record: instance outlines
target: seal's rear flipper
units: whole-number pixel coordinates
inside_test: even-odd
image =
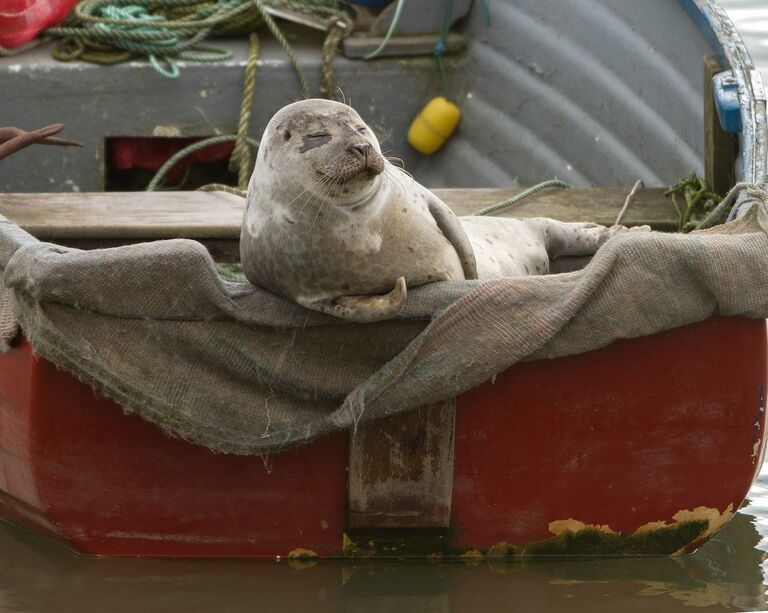
[[[346,320],[358,323],[369,323],[384,320],[397,316],[402,310],[405,305],[407,293],[405,278],[400,276],[397,281],[394,289],[386,295],[343,296],[309,302],[299,301],[304,307],[333,315]]]

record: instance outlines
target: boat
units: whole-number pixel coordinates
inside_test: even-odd
[[[163,431],[36,353],[21,335],[0,358],[0,516],[86,554],[115,556],[266,558],[457,556],[469,562],[487,557],[670,555],[692,552],[726,523],[741,505],[761,465],[765,446],[766,320],[717,314],[707,319],[648,336],[623,339],[588,353],[520,363],[452,399],[350,431],[338,431],[280,453],[244,456],[218,453]],[[765,96],[749,55],[721,7],[711,0],[634,3],[575,3],[565,12],[557,2],[497,2],[490,27],[478,10],[457,28],[470,42],[467,53],[443,60],[462,85],[465,127],[434,157],[405,156],[409,166],[427,186],[451,188],[439,193],[456,211],[464,212],[520,191],[507,187],[555,174],[579,186],[566,198],[538,193],[514,213],[600,221],[614,218],[628,188],[586,186],[630,185],[639,175],[647,179],[649,204],[630,211],[626,222],[672,229],[671,215],[654,217],[663,206],[663,186],[694,170],[705,173],[710,184],[727,188],[737,179],[759,184],[768,165]],[[46,194],[72,181],[73,152],[57,150],[35,159],[60,161],[41,185],[41,171],[23,172],[25,156],[17,155],[0,166],[6,193],[0,196],[0,212],[39,238],[86,248],[181,236],[199,239],[225,258],[235,252],[241,205],[196,218],[192,213],[211,209],[213,194],[168,193],[135,195],[99,193],[101,176],[84,161],[79,189],[95,193]],[[108,90],[96,88],[94,98],[105,112],[85,131],[85,120],[57,103],[58,116],[86,143],[101,149],[105,135],[144,136],[152,120],[154,135],[203,136],[199,111],[184,109],[174,121],[146,116],[117,119]],[[374,60],[345,93],[362,107],[370,103],[392,129],[406,135],[405,96],[385,105],[386,77],[403,80],[431,63],[432,58]],[[78,69],[79,83],[61,83],[63,90],[102,78],[104,68]],[[2,79],[20,80],[22,57],[0,63]],[[136,63],[114,67],[129,80],[146,78],[146,67]],[[226,76],[228,68],[199,73],[205,89]],[[340,78],[359,70],[358,60],[344,59],[335,67]],[[43,70],[48,61],[37,48],[28,59],[30,71]],[[289,69],[286,62],[270,64],[268,48],[264,80]],[[275,87],[259,104],[266,107],[290,94]],[[572,197],[605,205],[569,210]],[[15,97],[15,105],[39,86],[28,82]],[[165,199],[167,206],[153,216],[150,198]],[[210,121],[230,125],[235,119],[219,111]],[[169,96],[170,82],[147,95]],[[106,132],[104,120],[125,122]]]

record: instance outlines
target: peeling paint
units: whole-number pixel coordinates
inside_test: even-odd
[[[354,555],[357,549],[356,543],[349,537],[347,533],[342,533],[342,553],[349,556]]]
[[[292,550],[288,553],[287,557],[289,560],[304,559],[311,559],[319,557],[317,553],[313,550],[299,547]]]
[[[597,525],[587,524],[572,518],[562,520],[556,520],[549,523],[548,526],[549,531],[556,536],[558,536],[567,531],[576,532],[588,529],[594,530],[608,534],[617,534],[608,525]]]
[[[733,503],[730,503],[722,513],[715,508],[700,506],[692,510],[682,510],[677,512],[672,518],[677,522],[701,520],[708,520],[709,526],[703,537],[708,538],[714,534],[733,517]]]
[[[521,553],[521,549],[505,541],[501,541],[501,542],[494,544],[488,551],[486,555],[493,557],[501,557],[505,556],[518,555]]]
[[[181,130],[178,126],[172,125],[158,125],[153,128],[153,136],[158,137],[181,137]]]
[[[354,540],[344,532],[342,539],[342,554],[349,557],[422,556],[457,556],[469,563],[484,559],[492,559],[543,556],[608,555],[680,555],[710,537],[732,518],[734,506],[732,502],[721,512],[715,508],[701,506],[676,512],[670,521],[652,521],[641,526],[631,533],[616,532],[609,525],[591,524],[572,518],[551,521],[547,526],[553,537],[520,545],[500,541],[487,549],[457,546],[451,534],[402,534],[398,536],[383,533]]]

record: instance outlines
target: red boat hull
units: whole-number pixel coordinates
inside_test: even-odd
[[[541,554],[649,552],[643,536],[661,528],[665,539],[675,526],[710,524],[692,540],[651,553],[691,550],[739,508],[759,468],[765,439],[766,333],[764,320],[715,317],[703,322],[648,337],[617,342],[606,348],[577,356],[520,364],[457,399],[454,475],[451,526],[439,549],[442,553]],[[0,359],[0,515],[66,543],[81,552],[106,555],[264,557],[284,556],[301,549],[326,557],[365,551],[344,538],[349,439],[346,431],[330,435],[308,445],[265,458],[222,455],[169,436],[31,352],[23,340]],[[579,533],[591,537],[591,550],[569,537]]]

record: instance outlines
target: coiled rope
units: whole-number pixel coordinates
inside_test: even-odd
[[[333,56],[325,50],[335,41],[334,51],[343,33],[351,30],[351,17],[336,0],[82,0],[76,6],[69,19],[61,26],[50,29],[45,33],[61,40],[54,51],[54,58],[63,61],[79,60],[103,64],[112,64],[126,61],[136,57],[145,57],[158,72],[171,79],[179,76],[177,61],[212,62],[231,58],[233,54],[225,48],[200,44],[211,36],[251,33],[262,24],[266,26],[286,52],[299,78],[303,95],[309,97],[307,79],[288,41],[269,13],[269,8],[300,13],[328,31],[324,53],[323,77],[326,84],[331,77],[330,61]]]

